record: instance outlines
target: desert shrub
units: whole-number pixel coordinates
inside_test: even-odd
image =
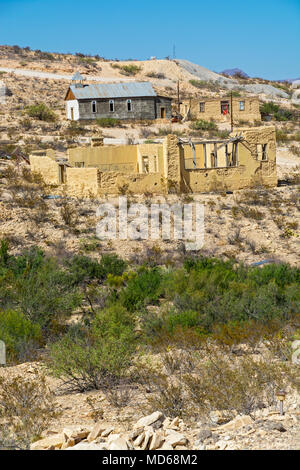
[[[152,78],[161,79],[165,79],[166,77],[164,73],[154,72],[152,71],[148,73],[147,72],[146,76]]]
[[[33,105],[26,108],[26,113],[31,117],[39,120],[51,122],[55,122],[57,119],[57,117],[55,113],[43,103]]]
[[[212,82],[200,80],[193,79],[189,81],[190,84],[197,88],[204,89],[208,89],[212,91],[216,91],[220,90],[220,86],[215,82]]]
[[[96,279],[97,280],[102,281],[106,279],[108,275],[118,276],[122,275],[125,269],[126,269],[127,263],[114,254],[109,254],[105,255],[102,255],[100,262],[91,258],[86,256],[76,255],[70,260],[68,260],[66,264],[73,279],[74,284],[79,284],[85,281]]]
[[[210,121],[201,120],[197,120],[197,121],[191,123],[190,125],[191,129],[196,130],[217,130],[217,127],[215,123]]]
[[[78,213],[76,207],[71,203],[67,200],[63,200],[61,204],[60,210],[60,214],[65,224],[66,225],[70,227],[75,227],[78,217]]]
[[[120,301],[122,304],[128,311],[133,312],[147,304],[153,303],[157,303],[160,293],[160,286],[163,276],[161,272],[158,268],[150,268],[150,269],[142,267],[138,271],[136,276],[130,278],[125,288],[120,292]]]
[[[270,102],[266,102],[261,105],[260,109],[260,113],[261,113],[263,119],[268,115],[272,115],[276,121],[284,121],[293,120],[295,117],[294,113],[290,110],[282,108],[278,105],[276,103]]]
[[[72,330],[58,342],[51,345],[50,349],[49,366],[53,374],[62,379],[64,387],[73,390],[83,391],[93,389],[104,389],[118,384],[127,371],[134,349],[134,320],[123,307],[115,305],[98,313],[89,328],[84,328]]]
[[[177,135],[178,137],[183,136],[185,132],[177,129],[172,129],[172,127],[170,126],[164,126],[166,127],[161,127],[159,128],[157,133],[155,134],[158,136],[165,136],[171,134]]]
[[[223,410],[228,412],[228,417],[237,412],[241,414],[249,414],[258,409],[275,404],[277,390],[287,386],[297,390],[296,370],[283,363],[271,363],[268,356],[256,360],[248,355],[238,357],[221,348],[208,343],[203,343],[200,351],[182,351],[178,354],[172,350],[162,357],[162,365],[152,366],[144,364],[141,374],[142,380],[146,385],[145,390],[153,392],[145,395],[146,401],[150,411],[159,410],[171,417],[176,416],[194,418],[200,415],[207,417],[212,410]]]
[[[300,148],[298,146],[294,145],[292,145],[291,147],[290,145],[290,150],[293,155],[300,157]]]
[[[236,411],[241,414],[250,414],[257,409],[274,404],[276,400],[276,390],[283,388],[288,380],[288,368],[282,364],[270,363],[269,359],[262,359],[258,361],[249,356],[240,357],[236,360],[229,356],[224,356],[224,351],[220,350],[212,350],[206,353],[205,357],[201,360],[196,360],[195,369],[192,374],[186,374],[183,379],[190,400],[193,405],[193,409],[204,415],[208,415],[210,411],[217,410]]]
[[[50,391],[43,376],[30,377],[30,379],[18,375],[11,378],[6,376],[0,377],[0,448],[29,449],[32,442],[40,438],[41,434],[49,425],[52,418],[58,416],[53,395]]]
[[[290,139],[289,135],[283,130],[279,129],[276,129],[276,141],[279,143],[284,143],[289,141]]]
[[[72,276],[66,271],[59,266],[56,260],[44,257],[43,252],[35,247],[17,256],[13,256],[8,253],[7,243],[3,243],[0,254],[0,306],[3,310],[12,309],[17,309],[23,313],[26,318],[35,324],[39,324],[45,336],[55,331],[61,324],[72,312],[77,307],[81,304],[82,297],[79,290],[74,289]]]
[[[40,325],[33,323],[20,312],[12,310],[0,310],[0,339],[5,342],[8,362],[20,361],[25,360],[32,356],[32,351],[42,344],[42,337]]]
[[[71,121],[68,126],[66,130],[66,134],[70,136],[75,136],[84,135],[87,133],[87,129],[82,125],[75,121]]]
[[[95,120],[95,121],[98,126],[106,128],[115,127],[119,127],[120,125],[120,121],[114,118],[99,118]]]
[[[120,69],[122,74],[125,75],[129,76],[133,76],[135,75],[142,70],[142,68],[136,65],[132,64],[128,65],[119,66]]]

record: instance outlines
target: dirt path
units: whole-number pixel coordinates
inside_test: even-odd
[[[0,72],[15,73],[13,74],[19,75],[38,78],[47,79],[66,80],[70,81],[73,75],[68,75],[46,72],[42,72],[34,70],[29,70],[14,68],[0,67]],[[131,81],[135,79],[130,78],[108,77],[92,76],[88,76],[88,80],[92,80],[103,81],[107,82],[108,81],[114,82],[125,81]]]

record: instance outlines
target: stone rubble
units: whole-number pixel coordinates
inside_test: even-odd
[[[116,432],[114,427],[107,423],[101,421],[91,426],[74,425],[65,427],[62,432],[49,435],[31,445],[31,450],[153,450],[235,450],[246,449],[253,445],[254,439],[261,440],[270,439],[270,448],[274,448],[273,443],[280,437],[292,432],[296,435],[299,430],[300,415],[298,411],[280,416],[278,412],[263,410],[258,417],[251,417],[247,415],[237,415],[228,422],[228,414],[218,411],[210,414],[210,423],[195,423],[196,429],[191,429],[178,416],[174,419],[165,416],[158,411],[141,418],[126,432]]]

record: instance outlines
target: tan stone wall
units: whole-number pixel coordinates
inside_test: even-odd
[[[100,177],[99,188],[98,195],[113,194],[119,194],[123,192],[125,194],[134,193],[132,194],[146,193],[161,194],[165,192],[164,182],[159,173],[153,174],[135,174],[129,175],[125,173],[123,174],[119,172],[101,172]]]
[[[211,118],[218,122],[230,122],[231,119],[230,114],[224,115],[221,112],[221,101],[228,101],[231,108],[231,101],[230,97],[216,100],[201,101],[201,99],[184,100],[180,106],[180,113],[185,116],[188,109],[190,109],[190,116],[196,119],[210,120]],[[261,122],[261,116],[259,110],[259,100],[256,98],[245,98],[241,97],[239,98],[233,98],[233,120],[235,124],[243,120],[253,122],[256,120]],[[200,102],[205,102],[205,112],[200,112]],[[240,101],[244,101],[245,107],[244,111],[240,111]]]
[[[100,171],[96,168],[74,168],[66,167],[66,179],[67,189],[68,193],[74,196],[80,197],[82,196],[86,197],[93,196],[97,196],[99,192]]]
[[[55,184],[55,185],[60,183],[59,176],[59,166],[57,162],[52,158],[47,156],[43,156],[35,155],[31,154],[29,158],[30,159],[31,171],[41,174],[46,184]]]
[[[88,147],[77,147],[68,149],[68,160],[72,166],[76,166],[76,163],[84,163],[84,168],[96,167],[103,171],[109,170],[113,170],[125,172],[133,172],[137,171],[137,145],[124,145],[122,146],[110,146]]]

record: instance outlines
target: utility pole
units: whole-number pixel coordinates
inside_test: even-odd
[[[175,43],[173,46],[173,59],[177,58],[176,57],[176,52]]]
[[[233,130],[233,99],[232,90],[231,92],[231,114],[230,112],[231,116],[231,133]]]
[[[177,82],[177,111],[179,115],[180,113],[180,94],[179,79]]]

